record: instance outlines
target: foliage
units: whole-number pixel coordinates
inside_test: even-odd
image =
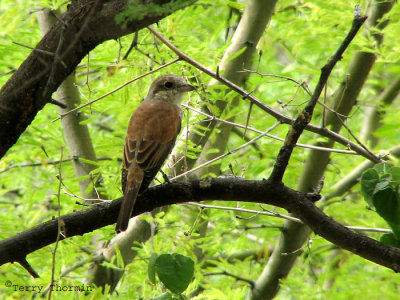
[[[152,274],[157,273],[160,280],[164,285],[167,289],[171,290],[174,294],[180,294],[185,291],[193,277],[194,271],[194,261],[190,258],[186,256],[181,255],[177,253],[171,254],[161,254],[154,258],[154,263],[152,263],[153,255],[151,258],[149,265],[149,275]],[[152,275],[151,281],[155,284],[155,279],[153,275]]]
[[[159,265],[164,254],[176,262],[178,256],[194,257],[194,245],[204,251],[206,259],[195,266],[193,281],[186,276],[188,287],[183,291],[187,295],[201,286],[203,290],[198,299],[243,299],[248,295],[249,287],[247,283],[230,276],[208,276],[207,273],[224,271],[255,281],[262,271],[271,249],[282,229],[283,220],[250,213],[224,210],[199,210],[194,213],[182,205],[175,205],[164,215],[156,215],[153,220],[159,229],[151,242],[137,246],[138,256],[127,268],[117,288],[120,298],[173,299],[172,294],[164,293],[162,284],[154,284],[156,273],[165,286],[176,293],[183,290],[172,288],[165,282]],[[70,157],[62,135],[61,122],[51,122],[58,117],[56,106],[47,105],[0,163],[0,239],[6,238],[50,219],[57,214],[58,166],[63,179],[63,191],[60,196],[62,215],[82,208],[70,194],[79,195],[79,187],[71,163],[53,164],[48,162]],[[338,46],[350,26],[356,1],[317,1],[308,2],[283,0],[279,2],[271,23],[257,48],[263,50],[262,56],[255,58],[253,69],[265,74],[286,76],[307,84],[313,90],[322,67]],[[332,258],[332,245],[316,235],[312,235],[289,278],[283,281],[278,299],[347,299],[370,298],[397,299],[399,291],[398,274],[347,253]],[[145,95],[149,83],[160,73],[184,74],[193,83],[208,84],[209,78],[193,67],[179,61],[167,69],[138,81],[82,110],[88,117],[87,121],[98,158],[108,158],[97,163],[103,178],[103,188],[110,200],[121,196],[120,175],[123,141],[129,116]],[[83,103],[92,100],[175,57],[165,46],[154,42],[153,36],[145,29],[139,32],[138,51],[133,50],[126,61],[119,59],[131,45],[132,36],[123,37],[120,41],[108,41],[97,47],[77,68],[76,75]],[[236,21],[231,15],[231,6],[241,11],[243,5],[223,0],[214,1],[204,0],[177,12],[158,23],[158,29],[190,57],[215,70],[228,43],[225,39],[226,29]],[[372,37],[359,34],[329,79],[327,94],[331,94],[345,77],[350,60],[360,50],[374,51],[379,57],[347,124],[356,135],[361,129],[366,107],[376,103],[376,97],[399,73],[400,22],[391,22],[384,31],[386,41],[379,50],[374,49]],[[34,47],[41,38],[34,11],[39,1],[19,1],[3,0],[0,5],[0,85],[4,84],[31,51],[12,42]],[[92,255],[82,251],[83,246],[92,249],[92,239],[109,240],[115,235],[113,227],[109,226],[95,232],[61,241],[57,248],[55,270],[57,284],[61,286],[83,286]],[[282,79],[251,74],[246,88],[268,105],[290,116],[295,116],[310,97],[298,84]],[[263,138],[256,144],[221,160],[222,173],[239,175],[249,179],[262,179],[268,177],[281,144],[278,140]],[[3,286],[7,280],[18,286],[47,286],[50,281],[54,244],[30,254],[28,261],[42,277],[34,281],[19,264],[6,264],[0,270],[1,292],[5,298],[31,298],[32,291],[19,291]],[[343,196],[331,200],[326,204],[325,213],[344,224],[369,227],[387,227],[385,221],[365,206],[358,186]],[[372,182],[362,185],[363,192],[377,212],[381,212],[397,235],[398,216],[376,204],[382,192],[398,193],[397,169],[380,166],[365,173],[363,179],[371,178]],[[330,192],[330,188],[365,159],[358,156],[333,153],[325,177],[323,194]],[[397,102],[386,108],[378,135],[385,136],[372,151],[377,152],[398,145],[398,122],[400,115]],[[284,180],[286,185],[295,188],[308,151],[296,147]],[[205,102],[211,110],[214,103],[223,96],[222,92],[199,89],[198,94],[189,96],[187,104],[198,109]],[[264,131],[274,124],[276,120],[253,107],[249,126]],[[76,292],[54,292],[54,298],[106,298],[100,289],[95,288],[87,294]],[[244,101],[224,115],[224,120],[235,116],[238,123],[245,124],[250,103]],[[209,221],[207,236],[199,239],[195,230],[200,224],[187,221],[192,213]],[[201,116],[186,110],[182,131],[196,130]],[[230,135],[228,151],[244,143],[242,132]],[[260,210],[259,205],[248,203],[223,203],[224,206]],[[231,260],[227,257],[251,250],[259,250],[254,256]],[[301,138],[300,143],[311,144],[317,140],[314,134],[307,132]],[[319,105],[311,123],[320,125],[324,109]],[[280,125],[271,133],[284,138],[289,127]],[[78,262],[88,262],[65,276],[60,274]],[[397,4],[390,14],[392,20],[400,19],[400,9]],[[376,233],[367,233],[373,238],[387,242],[389,236]],[[40,5],[62,6],[62,1],[51,3],[44,1]],[[178,146],[181,152],[185,151],[185,137]],[[265,208],[278,213],[288,213],[274,207]],[[253,138],[258,134],[247,130],[247,138]],[[332,287],[327,291],[326,282],[335,279]],[[23,167],[17,165],[41,163],[37,166]],[[107,262],[115,268],[120,268],[118,263]],[[343,130],[342,135],[350,138],[350,134]],[[334,145],[338,149],[346,150],[344,146]]]
[[[187,0],[178,0],[170,2],[164,3],[166,4],[146,3],[144,5],[143,1],[137,0],[128,2],[126,6],[125,11],[116,17],[116,21],[123,24],[126,27],[127,23],[133,20],[142,20],[144,13],[151,16],[151,15],[155,16],[160,15],[167,15],[189,4],[193,1]]]
[[[387,222],[392,229],[393,233],[386,234],[381,237],[381,241],[392,245],[396,247],[400,247],[400,167],[392,167],[385,163],[381,163],[363,173],[360,181],[361,185],[361,191],[368,204],[375,208],[377,213]]]

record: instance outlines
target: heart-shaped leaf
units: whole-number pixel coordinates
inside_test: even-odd
[[[180,294],[187,288],[193,277],[194,271],[194,262],[191,258],[177,253],[171,254],[165,254],[159,255],[156,261],[155,265],[157,274],[159,278],[166,288],[170,289],[173,293]]]

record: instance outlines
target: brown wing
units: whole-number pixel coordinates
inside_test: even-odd
[[[180,108],[174,105],[168,103],[156,101],[144,101],[137,109],[132,116],[129,125],[124,148],[122,178],[122,185],[124,196],[116,226],[116,232],[126,231],[138,193],[142,192],[146,189],[157,173],[175,144],[176,138],[180,130],[181,119],[180,116]]]
[[[181,126],[180,110],[176,105],[158,101],[144,101],[138,108],[132,116],[126,140],[124,152],[124,169],[128,170],[123,172],[122,176],[123,190],[125,190],[127,183],[127,174],[134,163],[144,171],[144,177],[140,188],[140,192],[147,188],[163,164],[168,155],[171,151],[174,145]]]

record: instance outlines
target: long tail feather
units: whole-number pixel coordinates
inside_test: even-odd
[[[122,202],[116,226],[116,232],[118,233],[127,229],[130,218],[135,204],[139,189],[134,187],[133,188],[127,189],[127,190],[124,196],[123,202]]]

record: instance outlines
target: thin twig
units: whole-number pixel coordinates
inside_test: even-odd
[[[49,102],[51,104],[53,104],[62,108],[65,109],[67,108],[67,105],[64,103],[54,99],[50,99]]]
[[[314,109],[322,92],[333,69],[338,61],[341,60],[343,54],[367,18],[366,16],[361,16],[355,13],[352,26],[349,32],[339,47],[330,59],[326,65],[322,67],[320,77],[316,87],[308,103],[292,125],[286,137],[285,142],[281,149],[275,162],[273,170],[269,179],[274,182],[282,182],[283,176],[286,170],[290,158],[296,143],[304,130],[311,121]],[[367,152],[370,157],[372,153]]]
[[[260,139],[268,134],[268,133],[279,125],[279,123],[277,123],[274,125],[266,131],[262,133],[256,137],[236,148],[210,160],[200,165],[172,178],[171,181],[176,180],[187,175],[196,171],[206,166],[219,160],[236,152],[246,147]]]
[[[311,96],[312,94],[308,87],[308,85],[304,82],[300,82],[290,77],[280,75],[272,74],[265,74],[258,71],[251,70],[247,69],[243,69],[242,71],[237,71],[243,73],[245,73],[243,72],[256,74],[262,77],[272,77],[277,78],[284,79],[288,81],[292,81],[292,82],[296,83],[296,85],[301,87]]]
[[[297,218],[285,215],[279,214],[279,213],[260,211],[247,209],[243,208],[234,207],[230,207],[211,205],[203,204],[191,202],[181,204],[181,205],[185,205],[194,206],[202,208],[215,209],[225,210],[242,212],[249,213],[257,215],[263,215],[275,217],[284,219],[303,224],[301,220]]]
[[[247,129],[249,125],[251,114],[253,106],[253,103],[250,103],[250,105],[246,121],[246,124],[245,129],[243,135],[244,136],[246,135]]]
[[[215,121],[223,123],[251,131],[261,134],[263,131],[250,127],[218,118],[210,115],[204,112],[184,104],[181,105],[186,108],[204,116],[208,117],[210,122]],[[296,143],[296,146],[299,147],[317,150],[322,151],[354,155],[358,155],[358,153],[354,151],[336,149],[311,145],[302,144],[300,143]],[[266,134],[265,136],[269,137],[276,140],[284,142],[284,139],[270,134]]]
[[[141,75],[133,79],[128,81],[115,89],[105,94],[100,97],[69,111],[63,114],[60,114],[60,116],[51,122],[54,122],[61,119],[67,115],[77,111],[102,99],[112,94],[121,89],[127,85],[135,81],[166,67],[170,65],[175,63],[180,60],[180,58],[176,58],[170,62],[163,65],[155,69]]]
[[[39,49],[25,45],[14,41],[12,43],[34,51],[45,54],[50,56],[54,56],[55,54],[52,52],[47,51],[45,50]]]
[[[41,162],[29,163],[13,164],[9,166],[2,170],[0,170],[0,174],[5,172],[11,169],[15,168],[32,167],[41,166],[52,165],[61,163],[70,162],[74,160],[79,160],[79,157],[72,157],[74,158],[63,159],[62,161],[58,160],[54,161],[43,161]],[[112,160],[112,158],[107,157],[103,157],[101,158],[97,158],[97,161],[106,160]]]
[[[62,272],[59,277],[62,278],[69,274],[70,273],[83,266],[89,262],[87,261],[81,261],[70,267],[66,269],[66,270]],[[49,292],[50,294],[50,292],[53,288],[52,284],[48,284],[46,288],[45,287],[41,293],[41,297],[43,297]]]
[[[308,87],[308,84],[305,82],[300,82],[290,77],[280,75],[272,74],[265,74],[258,71],[248,70],[249,69],[245,69],[242,71],[238,71],[241,72],[245,72],[254,73],[262,77],[274,77],[283,79],[294,82],[298,86],[302,87],[306,93],[310,96],[312,96],[312,93]],[[324,102],[320,102],[318,99],[318,103],[322,106],[323,106],[324,110],[326,109],[333,113],[334,113],[343,118],[348,118],[348,116],[346,116],[335,111],[325,104],[326,95],[327,91],[327,85],[325,85]],[[321,126],[324,128],[325,126],[326,125]],[[324,124],[324,119],[323,122]]]
[[[58,167],[58,178],[59,182],[57,194],[58,207],[57,211],[58,215],[58,225],[57,236],[54,248],[54,250],[52,250],[52,258],[51,275],[50,286],[53,286],[54,282],[55,273],[56,255],[59,241],[60,241],[61,234],[63,226],[63,221],[61,218],[61,204],[60,195],[62,184],[62,175],[61,171],[62,167],[61,161],[63,160],[63,147],[61,147],[60,152],[60,163]],[[52,290],[51,288],[48,295],[48,299],[51,299]]]
[[[200,208],[215,209],[233,211],[241,212],[250,213],[257,215],[264,215],[289,220],[294,222],[304,224],[300,219],[286,215],[269,211],[260,211],[242,208],[234,207],[230,207],[211,205],[197,203],[191,202],[187,202],[179,205],[186,205],[200,207]],[[383,228],[375,228],[355,226],[344,226],[347,228],[355,231],[362,232],[367,232],[388,233],[392,233],[392,230]]]
[[[372,153],[372,151],[366,146],[361,142],[348,126],[341,117],[337,117],[349,133],[364,150],[370,153]]]
[[[267,106],[254,96],[228,80],[220,76],[219,72],[219,68],[217,65],[217,72],[212,71],[186,55],[165,38],[160,32],[149,26],[148,29],[169,48],[176,53],[179,58],[194,66],[205,73],[219,81],[247,99],[255,105],[275,118],[283,124],[291,124],[295,121],[293,119],[283,115]],[[331,139],[353,150],[368,159],[376,163],[381,161],[380,157],[371,154],[355,143],[334,132],[324,128],[309,124],[308,123],[305,129]]]
[[[253,281],[240,276],[235,275],[226,271],[223,271],[219,272],[213,272],[203,273],[203,276],[223,275],[229,276],[234,278],[239,281],[242,281],[247,283],[252,287],[250,288],[254,288],[255,283]]]
[[[102,199],[98,198],[87,198],[79,196],[75,194],[69,192],[63,191],[64,194],[69,196],[72,197],[80,199],[84,201],[85,203],[82,203],[77,201],[76,204],[84,206],[89,206],[97,204],[99,202],[110,202],[111,200]],[[87,203],[85,202],[90,202],[89,201],[94,203],[92,204],[85,204]]]
[[[129,47],[122,59],[122,60],[126,60],[128,57],[133,48],[135,48],[137,46],[138,36],[138,32],[137,30],[134,34],[133,39],[130,46]]]

